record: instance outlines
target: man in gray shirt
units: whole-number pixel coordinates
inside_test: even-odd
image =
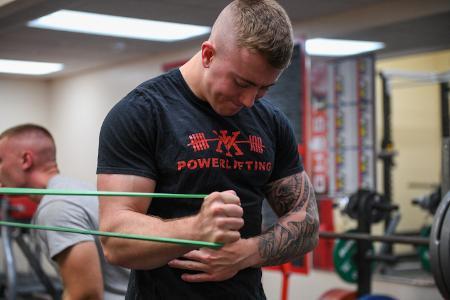
[[[93,236],[62,232],[44,231],[39,230],[34,233],[46,256],[56,263],[63,282],[65,299],[103,299],[108,300],[123,299],[126,292],[129,274],[129,270],[110,265],[106,262],[98,238]],[[31,124],[25,124],[8,129],[0,135],[0,181],[3,186],[10,187],[19,187],[61,189],[93,190],[94,188],[77,180],[67,178],[59,175],[56,159],[56,150],[54,141],[50,133],[43,127]],[[98,197],[64,196],[48,196],[35,196],[31,198],[39,203],[32,222],[40,225],[70,227],[86,230],[98,230]]]

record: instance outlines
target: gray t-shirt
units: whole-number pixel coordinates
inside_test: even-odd
[[[77,228],[85,230],[98,230],[98,211],[99,207],[98,198],[94,196],[66,196],[46,195],[42,199],[38,206],[33,218],[33,223],[41,225]],[[123,299],[126,293],[129,275],[129,270],[108,264],[105,260],[99,239],[95,236],[63,232],[37,230],[36,236],[40,246],[46,255],[53,262],[54,257],[67,248],[79,243],[88,241],[95,242],[99,254],[104,282],[104,300],[110,300]],[[57,175],[50,180],[47,187],[49,189],[92,190],[96,189],[82,182]]]

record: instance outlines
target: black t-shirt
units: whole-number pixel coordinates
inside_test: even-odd
[[[297,150],[297,146],[292,128],[283,113],[267,100],[261,99],[251,108],[244,108],[234,116],[224,117],[217,114],[208,103],[197,98],[190,89],[177,69],[150,80],[140,85],[114,106],[105,119],[100,134],[97,174],[126,174],[147,177],[156,181],[156,192],[165,193],[208,194],[215,191],[235,190],[240,198],[244,213],[244,225],[241,231],[241,237],[246,238],[258,235],[261,229],[261,205],[264,198],[263,187],[272,181],[301,172],[303,168]],[[188,283],[181,280],[181,274],[186,272],[166,266],[151,270],[137,270],[132,272],[127,299],[265,299],[261,283],[261,270],[257,268],[244,269],[231,279],[222,282]],[[154,198],[147,214],[169,219],[196,214],[201,206],[201,199],[160,199]]]

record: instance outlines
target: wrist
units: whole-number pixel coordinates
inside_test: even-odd
[[[191,216],[183,218],[176,220],[180,222],[177,225],[179,232],[180,232],[184,233],[182,238],[186,239],[202,241],[204,240],[204,238],[200,233],[198,229],[198,221],[196,217],[197,216]]]
[[[243,259],[241,263],[241,269],[247,268],[250,267],[260,267],[263,263],[263,262],[260,256],[258,248],[259,241],[258,237],[251,237],[253,238],[243,239],[239,240],[238,243],[240,243],[240,250],[242,254]]]

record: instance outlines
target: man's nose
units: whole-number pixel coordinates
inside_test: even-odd
[[[247,90],[241,94],[240,101],[241,104],[248,108],[252,107],[253,106],[257,96],[258,91],[256,90],[258,89],[249,89]]]

